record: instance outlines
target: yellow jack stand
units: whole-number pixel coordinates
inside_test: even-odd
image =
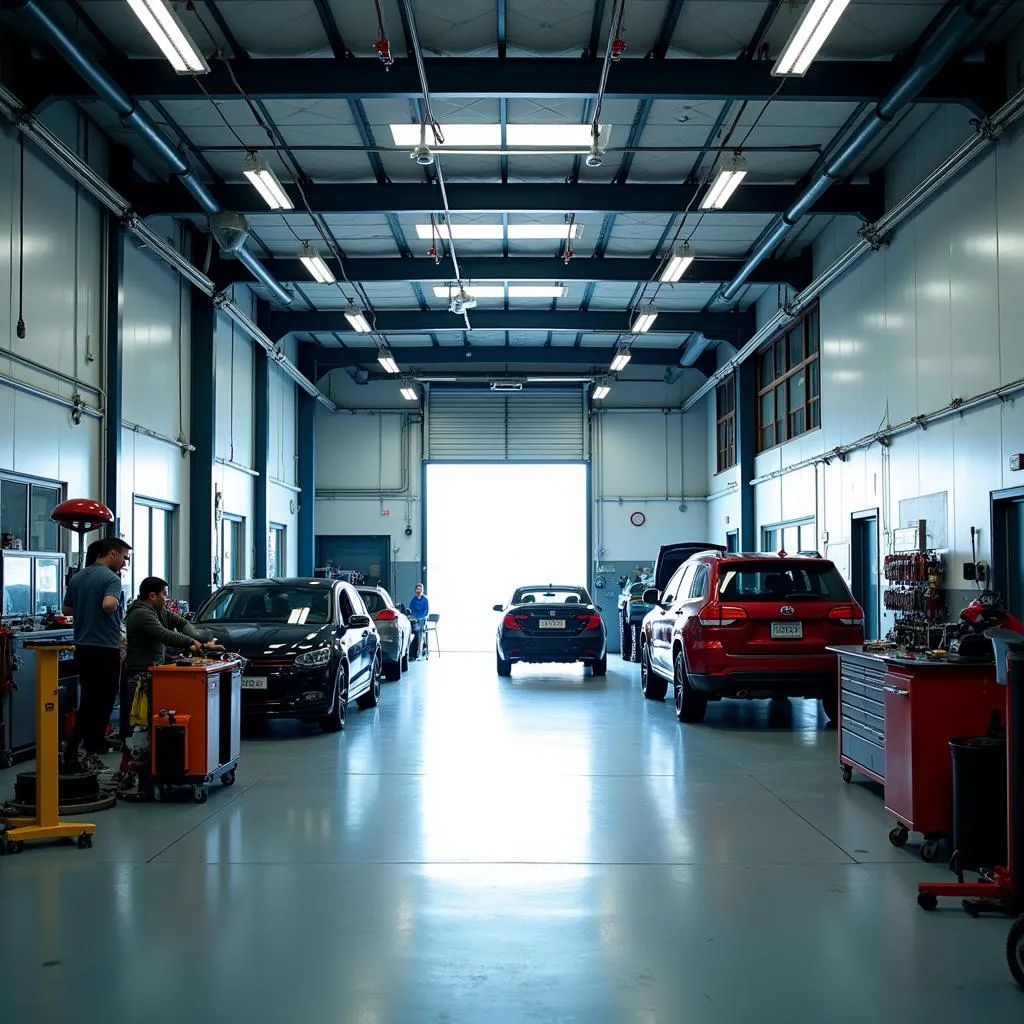
[[[0,852],[11,854],[21,852],[24,841],[67,838],[77,838],[78,848],[90,848],[97,825],[90,823],[63,821],[59,819],[58,721],[59,713],[58,653],[74,649],[73,645],[29,642],[25,645],[32,648],[36,655],[36,818],[0,818],[0,824],[8,827],[0,833]]]

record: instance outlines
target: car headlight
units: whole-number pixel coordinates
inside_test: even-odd
[[[301,667],[319,667],[327,665],[331,659],[331,649],[328,645],[314,650],[300,654],[295,659],[294,665]]]

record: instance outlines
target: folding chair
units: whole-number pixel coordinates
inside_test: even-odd
[[[423,637],[424,651],[427,657],[429,657],[430,646],[429,639],[430,635],[434,634],[434,644],[436,652],[440,657],[440,650],[437,629],[437,624],[439,620],[439,613],[432,613],[427,616],[426,622],[424,624]]]

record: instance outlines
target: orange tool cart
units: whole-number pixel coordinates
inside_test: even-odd
[[[52,839],[75,839],[79,848],[91,848],[96,826],[92,823],[63,821],[59,819],[59,781],[58,770],[59,748],[58,734],[60,713],[58,671],[59,653],[75,649],[70,644],[41,641],[34,643],[30,641],[25,646],[34,649],[36,656],[36,747],[37,773],[36,812],[33,818],[18,817],[0,818],[0,825],[7,826],[0,831],[0,852],[11,854],[21,852],[25,841]]]
[[[219,778],[225,787],[234,784],[240,748],[242,661],[236,658],[220,659],[198,658],[150,668],[152,683],[151,712],[151,768],[155,799],[162,800],[174,787],[192,787],[195,802],[206,803],[210,782]]]

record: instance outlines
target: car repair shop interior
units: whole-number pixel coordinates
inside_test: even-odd
[[[11,1022],[139,1014],[152,1021],[286,1019],[361,1024],[622,1024],[1024,1020],[1024,341],[1024,2],[993,0],[0,0],[0,951],[0,1003]],[[132,605],[174,635],[129,683]],[[122,629],[121,674],[89,668],[87,618]],[[121,596],[82,612],[88,579],[118,588]]]

